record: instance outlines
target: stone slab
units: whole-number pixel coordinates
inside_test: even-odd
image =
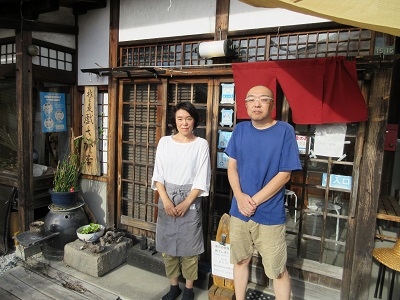
[[[66,244],[64,248],[64,263],[69,266],[81,272],[95,277],[99,277],[107,273],[125,262],[126,262],[128,249],[131,248],[133,243],[131,239],[123,237],[121,242],[117,244],[113,244],[109,246],[106,246],[104,251],[100,253],[93,253],[87,249],[79,250],[86,244],[78,239],[73,242]]]
[[[25,261],[30,257],[39,253],[42,251],[40,244],[36,244],[26,247],[19,244],[19,245],[16,246],[15,253],[17,257],[24,261]]]
[[[132,247],[128,250],[127,257],[127,264],[149,271],[157,274],[165,277],[165,270],[163,258],[161,253],[154,251],[148,249],[142,250],[139,242]],[[211,270],[209,270],[208,266],[204,266],[200,261],[199,263],[199,268],[198,279],[194,283],[195,287],[205,290],[208,290],[211,285],[212,285]],[[186,282],[182,276],[178,277],[180,282]]]

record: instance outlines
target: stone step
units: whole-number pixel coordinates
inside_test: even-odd
[[[165,276],[165,271],[163,259],[161,253],[154,251],[148,249],[142,250],[139,242],[132,247],[128,250],[126,263],[133,266],[164,276]],[[198,280],[195,281],[194,285],[198,288],[206,290],[212,285],[212,279],[210,267],[203,265],[200,261],[199,266],[199,274]],[[179,280],[184,283],[184,279],[181,275]]]

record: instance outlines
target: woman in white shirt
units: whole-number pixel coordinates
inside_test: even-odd
[[[210,184],[211,171],[210,166],[209,147],[206,140],[194,135],[193,130],[198,126],[199,116],[195,107],[190,102],[181,102],[174,109],[171,121],[177,133],[173,135],[162,137],[158,144],[152,182],[152,188],[158,191],[160,198],[158,205],[158,216],[156,230],[156,249],[163,254],[166,272],[171,284],[169,292],[161,298],[165,300],[172,300],[177,298],[181,292],[178,283],[178,277],[181,273],[180,268],[180,259],[182,263],[182,274],[186,282],[182,300],[194,299],[193,284],[198,275],[198,255],[204,252],[202,225],[201,197],[208,196]]]

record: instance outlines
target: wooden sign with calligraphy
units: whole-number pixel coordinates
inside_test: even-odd
[[[100,175],[100,168],[99,155],[98,142],[99,138],[98,134],[98,90],[96,86],[85,86],[83,111],[82,132],[83,139],[81,144],[82,146],[81,157],[84,162],[82,169],[82,174],[95,175]]]

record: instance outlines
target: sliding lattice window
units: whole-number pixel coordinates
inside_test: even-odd
[[[146,84],[125,83],[123,86],[123,100],[120,107],[122,114],[121,119],[122,148],[119,155],[121,179],[120,191],[121,207],[121,219],[123,224],[130,225],[142,229],[154,230],[157,215],[156,206],[155,193],[151,188],[151,180],[155,157],[157,137],[161,136],[161,120],[162,106],[157,100],[157,95],[158,84],[144,83]]]

